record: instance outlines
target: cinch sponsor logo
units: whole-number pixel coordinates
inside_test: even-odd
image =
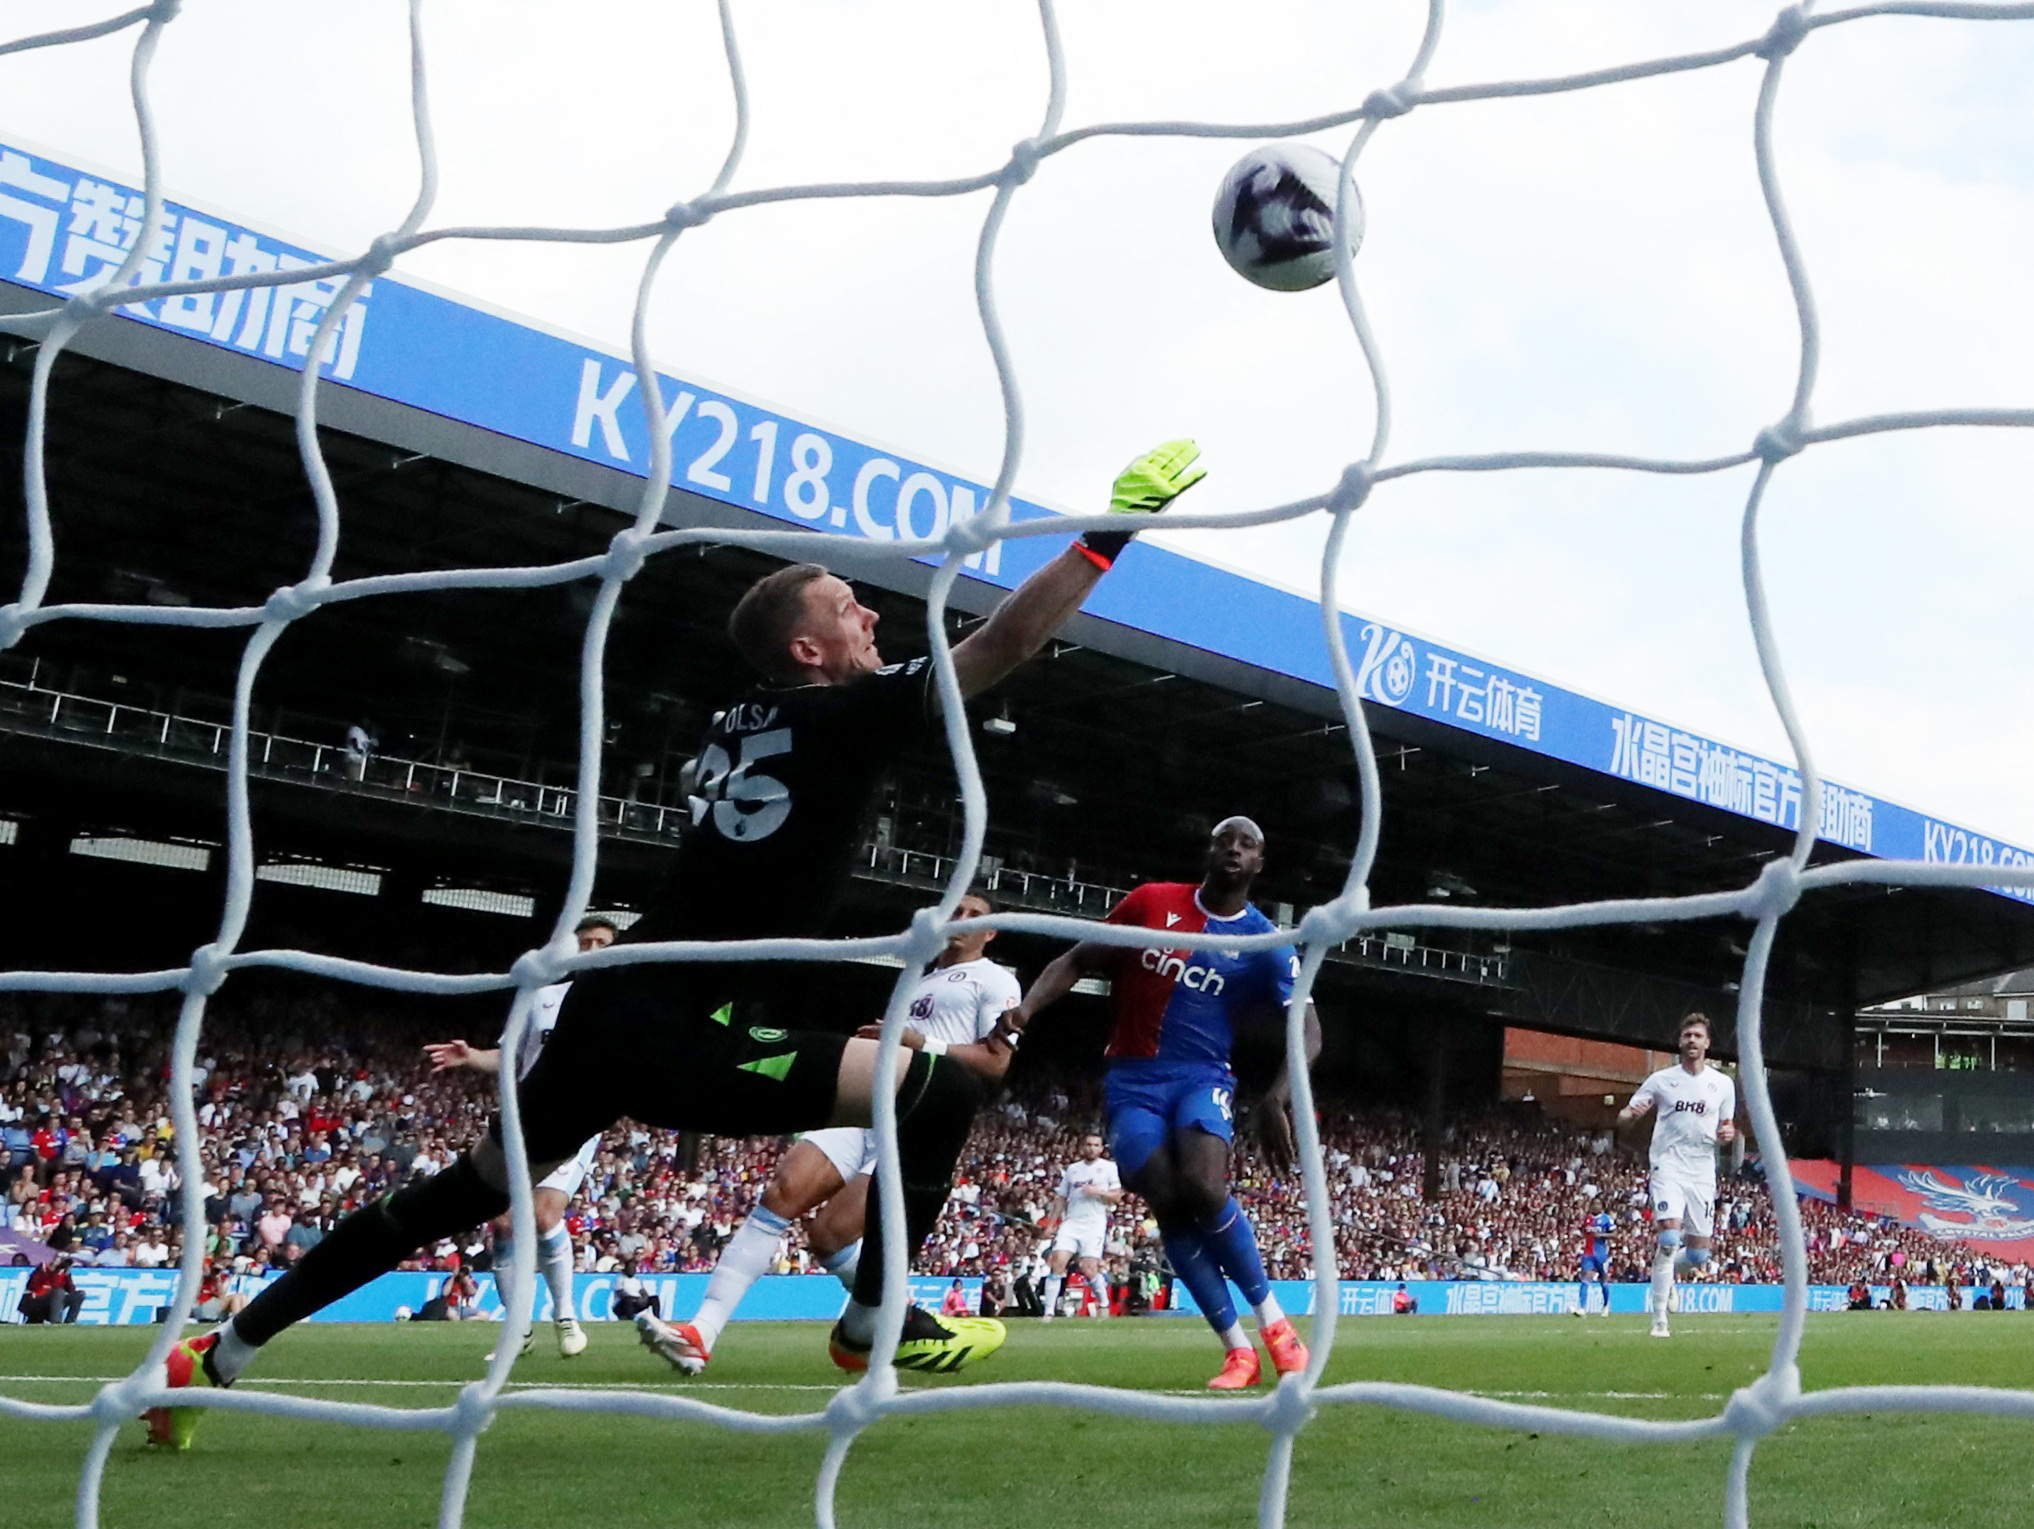
[[[1141,964],[1147,969],[1196,991],[1219,996],[1225,985],[1225,979],[1210,966],[1190,965],[1183,958],[1160,950],[1147,948],[1140,957]]]

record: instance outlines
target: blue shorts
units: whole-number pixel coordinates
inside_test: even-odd
[[[1104,1078],[1111,1154],[1123,1175],[1135,1175],[1170,1137],[1195,1127],[1226,1143],[1234,1140],[1233,1114],[1236,1080],[1227,1067],[1207,1062],[1141,1062],[1112,1066]]]
[[[1585,1255],[1580,1262],[1580,1277],[1585,1281],[1593,1276],[1600,1277],[1607,1275],[1608,1259]]]

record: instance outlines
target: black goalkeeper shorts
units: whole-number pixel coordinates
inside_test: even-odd
[[[590,973],[575,980],[539,1058],[517,1091],[528,1160],[538,1164],[571,1158],[585,1141],[624,1117],[657,1127],[736,1137],[782,1135],[824,1127],[832,1118],[845,1036],[829,1032],[793,1031],[745,1022],[729,999],[738,975],[718,966],[673,963]],[[498,1119],[490,1130],[500,1139]]]

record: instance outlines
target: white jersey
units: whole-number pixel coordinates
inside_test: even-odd
[[[910,998],[907,1022],[927,1038],[955,1045],[975,1043],[993,1033],[1002,1014],[1018,1006],[1022,996],[1019,982],[1010,970],[985,958],[933,968],[921,977]]]
[[[924,1037],[951,1045],[972,1044],[992,1034],[1001,1016],[1021,1002],[1021,988],[1011,971],[983,957],[972,961],[930,969],[917,981],[908,1004],[908,1023]],[[801,1138],[825,1153],[845,1183],[873,1172],[877,1161],[877,1135],[873,1128],[835,1127],[806,1132]]]
[[[1091,1162],[1084,1159],[1075,1161],[1064,1170],[1056,1192],[1067,1206],[1065,1220],[1101,1223],[1106,1221],[1110,1203],[1098,1196],[1121,1189],[1121,1184],[1116,1163],[1105,1157]]]
[[[1678,1063],[1650,1075],[1632,1096],[1632,1103],[1650,1099],[1655,1120],[1650,1149],[1650,1168],[1655,1175],[1664,1174],[1690,1186],[1715,1186],[1715,1150],[1719,1125],[1734,1118],[1735,1090],[1733,1079],[1715,1067],[1706,1065],[1700,1073],[1692,1074]]]
[[[531,1013],[518,1050],[516,1074],[519,1080],[528,1076],[557,1022],[562,1003],[572,984],[568,981],[541,987],[533,996]]]
[[[522,1037],[517,1056],[517,1078],[522,1079],[529,1075],[558,1021],[561,1005],[571,986],[568,981],[542,987],[533,995],[531,1015]],[[569,1200],[577,1194],[595,1160],[600,1139],[597,1134],[588,1139],[572,1158],[568,1158],[534,1187],[556,1189]]]

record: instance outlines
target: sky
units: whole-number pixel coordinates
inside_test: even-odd
[[[1708,457],[1743,449],[1792,399],[1800,334],[1755,174],[1751,129],[1762,64],[1753,58],[1699,73],[1548,98],[1424,107],[1381,127],[1355,168],[1369,226],[1355,271],[1382,350],[1393,421],[1384,461],[1511,448]],[[1261,292],[1221,263],[1207,221],[1221,174],[1253,141],[1091,140],[1047,161],[1015,200],[996,262],[997,293],[1027,401],[1021,495],[1070,508],[1099,509],[1115,471],[1147,444],[1191,434],[1211,474],[1192,508],[1243,510],[1323,491],[1370,446],[1376,396],[1336,294]],[[1778,470],[1761,525],[1773,619],[1803,721],[1824,772],[1851,785],[2034,847],[2034,691],[2018,591],[2034,590],[2034,431],[1939,430],[1814,448]],[[1955,406],[2034,407],[2034,25],[1872,17],[1816,32],[1784,66],[1775,130],[1780,182],[1809,267],[1824,336],[1812,418]],[[1416,477],[1379,488],[1352,527],[1340,585],[1345,606],[1537,676],[1786,759],[1745,620],[1738,538],[1750,468],[1690,480],[1576,471]],[[659,364],[987,480],[1000,460],[1003,415],[971,288],[985,193],[962,198],[794,204],[734,212],[683,236],[656,290],[649,333]],[[712,183],[735,119],[711,5],[429,0],[424,32],[442,184],[432,223],[616,225],[650,218]],[[415,190],[404,7],[395,0],[189,0],[165,34],[152,78],[168,192],[341,253],[401,221]],[[1046,102],[1045,56],[1034,4],[736,2],[753,122],[735,187],[976,173],[1037,130]],[[1063,126],[1142,118],[1271,123],[1349,107],[1403,75],[1427,20],[1424,4],[1089,0],[1061,11],[1069,84]],[[1765,31],[1775,8],[1729,0],[1472,0],[1451,6],[1427,82],[1439,86],[1552,75],[1735,43]],[[646,247],[438,245],[397,262],[404,272],[620,347]],[[139,178],[139,151],[126,93],[133,34],[0,60],[0,131]],[[1175,545],[1278,584],[1312,591],[1326,528],[1320,521],[1175,537]],[[117,9],[16,0],[4,31],[19,36]],[[1341,156],[1353,129],[1310,139]]]

